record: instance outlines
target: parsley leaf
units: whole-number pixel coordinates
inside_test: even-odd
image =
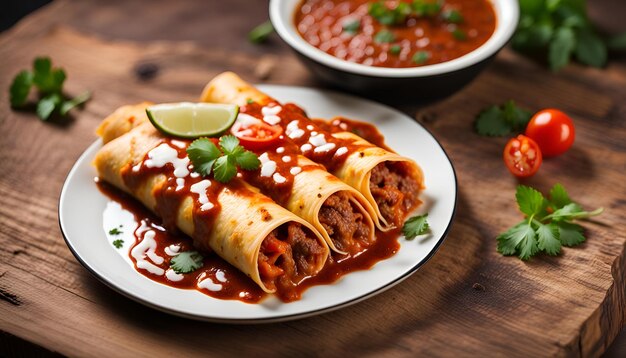
[[[551,69],[557,71],[566,65],[567,65],[574,50],[576,41],[574,33],[572,29],[567,27],[562,27],[557,29],[549,46],[548,50],[549,52],[548,57]]]
[[[203,261],[202,255],[195,251],[186,251],[180,253],[172,258],[170,261],[170,266],[176,273],[180,274],[192,272],[202,267]]]
[[[531,112],[516,105],[514,101],[510,100],[499,106],[490,106],[480,112],[477,116],[474,125],[475,130],[479,135],[488,136],[504,136],[523,131],[530,120],[532,116]]]
[[[213,172],[214,179],[224,183],[231,180],[237,174],[237,167],[246,170],[252,170],[256,169],[261,165],[260,161],[256,155],[239,145],[239,141],[235,136],[227,135],[220,138],[219,144],[220,150],[213,142],[206,138],[200,138],[193,141],[187,149],[187,153],[194,167],[194,170],[203,176],[208,176]]]
[[[406,221],[402,228],[402,232],[407,240],[411,240],[420,235],[426,234],[429,230],[429,225],[427,221],[428,214],[421,215],[412,217]]]
[[[66,78],[66,74],[64,70],[60,68],[53,68],[50,58],[46,57],[38,57],[33,62],[33,71],[23,70],[14,79],[10,88],[10,98],[11,106],[15,108],[26,106],[29,92],[32,87],[36,87],[39,93],[39,99],[36,106],[36,114],[44,121],[48,120],[56,110],[63,117],[73,108],[87,101],[90,97],[90,92],[85,92],[72,99],[68,99],[63,93],[62,89]]]
[[[542,251],[550,255],[559,255],[562,245],[569,246],[575,246],[585,241],[582,227],[570,221],[601,214],[602,208],[590,212],[584,211],[579,204],[572,202],[564,187],[560,184],[556,184],[550,191],[549,199],[544,198],[542,194],[536,190],[527,186],[519,185],[516,191],[516,197],[519,208],[525,215],[525,220],[519,223],[497,237],[498,245],[497,250],[504,255],[518,255],[523,261]],[[547,210],[548,205],[553,212],[549,214]]]
[[[121,231],[116,227],[117,228],[113,228],[109,230],[109,234],[112,235],[119,235],[123,233],[123,231]]]
[[[273,24],[269,21],[267,21],[257,26],[252,30],[248,33],[248,38],[251,43],[258,44],[265,42],[274,31]]]
[[[118,249],[122,248],[124,243],[124,240],[120,239],[119,239],[112,241],[113,246],[117,248]]]

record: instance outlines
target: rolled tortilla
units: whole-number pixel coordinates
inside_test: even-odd
[[[403,218],[419,204],[418,194],[424,187],[424,182],[422,170],[413,160],[376,146],[352,133],[346,132],[332,133],[325,131],[317,126],[314,121],[304,117],[301,121],[300,126],[309,125],[314,126],[316,132],[344,140],[351,140],[351,151],[345,161],[330,172],[365,196],[375,213],[374,217],[376,225],[381,230],[385,231],[402,224]],[[236,104],[243,106],[250,100],[263,106],[277,101],[246,82],[232,72],[226,72],[217,76],[206,85],[201,96],[201,101]],[[290,119],[281,120],[278,124],[286,130]],[[320,163],[326,165],[330,163]]]
[[[289,195],[283,195],[280,188],[269,184],[260,178],[258,172],[244,175],[244,179],[281,205],[313,225],[318,231],[332,250],[341,254],[357,254],[375,241],[375,224],[372,218],[377,216],[375,209],[361,193],[329,173],[321,166],[301,155],[288,167],[284,164],[276,152],[264,152],[273,158],[281,175],[293,181]],[[144,111],[151,103],[145,102],[119,108],[101,124],[97,131],[99,135],[110,140],[127,132],[133,128],[150,122]],[[300,168],[302,172],[295,174],[290,173],[290,167]]]
[[[95,156],[94,164],[101,179],[130,194],[163,219],[164,223],[172,223],[181,231],[192,237],[196,247],[205,250],[211,250],[246,274],[266,292],[276,292],[294,287],[305,278],[317,274],[322,268],[330,251],[320,234],[309,223],[283,208],[245,183],[235,178],[221,189],[203,189],[213,207],[205,210],[200,193],[189,189],[193,182],[208,181],[213,188],[221,185],[209,179],[185,177],[183,194],[172,203],[172,183],[176,183],[171,167],[145,169],[151,151],[168,143],[150,123],[145,123],[104,145]]]

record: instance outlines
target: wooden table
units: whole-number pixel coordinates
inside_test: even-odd
[[[146,99],[156,101],[194,100],[210,77],[231,68],[250,81],[309,86],[318,85],[277,37],[261,47],[250,44],[244,39],[249,29],[266,18],[266,2],[216,1],[208,2],[57,1],[30,16],[0,36],[0,312],[0,352],[49,352],[81,356],[212,355],[380,355],[599,356],[617,335],[626,317],[625,246],[626,234],[626,64],[623,58],[612,61],[604,71],[574,65],[555,75],[544,67],[506,49],[476,81],[452,98],[424,107],[407,104],[396,106],[423,124],[441,141],[456,167],[460,186],[457,213],[450,235],[432,260],[403,283],[365,302],[328,314],[293,322],[255,326],[208,324],[175,317],[138,304],[107,288],[85,270],[67,249],[58,226],[57,208],[61,186],[76,158],[95,138],[94,130],[101,119],[118,106]],[[545,107],[559,107],[573,116],[578,130],[575,146],[565,156],[545,161],[540,173],[527,183],[544,191],[561,181],[585,208],[605,207],[605,214],[586,224],[588,241],[576,249],[567,249],[558,257],[540,256],[528,262],[497,254],[495,236],[521,218],[514,205],[515,179],[509,175],[500,158],[505,139],[480,138],[472,130],[472,117],[484,107],[510,99],[533,110]],[[11,111],[6,90],[14,74],[27,67],[35,56],[45,54],[68,71],[67,90],[75,94],[87,88],[95,93],[85,109],[63,123],[43,123],[30,113]],[[592,15],[610,29],[619,30],[626,7],[620,1],[593,1]],[[146,63],[158,65],[156,77],[148,81],[138,78],[136,68]]]

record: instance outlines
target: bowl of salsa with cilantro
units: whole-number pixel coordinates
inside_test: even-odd
[[[443,97],[454,93],[472,80],[509,40],[517,25],[519,13],[517,0],[271,0],[270,5],[270,18],[280,37],[298,54],[313,73],[322,80],[352,91],[396,95],[400,93],[413,97],[425,99]]]

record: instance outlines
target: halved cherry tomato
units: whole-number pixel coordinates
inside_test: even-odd
[[[533,139],[540,147],[543,155],[546,157],[559,155],[567,151],[573,144],[575,137],[575,130],[571,118],[561,111],[554,109],[545,109],[538,112],[533,116],[526,129],[525,135]]]
[[[235,123],[231,128],[231,133],[238,138],[242,146],[251,150],[263,149],[278,140],[283,131],[282,127],[278,126],[271,126],[265,123],[259,121],[259,123],[250,124],[245,127],[239,123]]]
[[[537,143],[530,138],[523,135],[519,135],[515,138],[512,138],[506,145],[503,156],[504,162],[511,173],[518,177],[528,177],[534,175],[539,168],[542,162],[542,154],[540,148]]]

